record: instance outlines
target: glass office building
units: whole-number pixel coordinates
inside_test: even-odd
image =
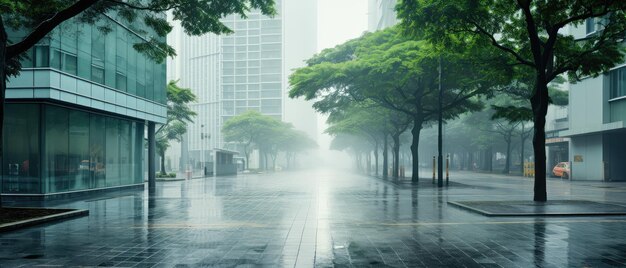
[[[2,194],[7,195],[52,196],[57,194],[138,185],[142,185],[144,180],[144,141],[146,125],[164,123],[166,118],[165,65],[154,62],[133,49],[133,44],[140,43],[143,38],[140,24],[125,25],[112,16],[105,16],[102,20],[94,25],[81,24],[70,20],[62,24],[27,53],[28,57],[23,60],[23,70],[18,77],[11,78],[7,86],[2,165]],[[105,23],[112,29],[105,35],[97,29]],[[20,39],[22,32],[9,32],[10,38]]]

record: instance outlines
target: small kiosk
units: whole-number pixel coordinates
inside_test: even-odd
[[[222,176],[237,175],[237,165],[234,160],[234,156],[238,154],[238,152],[221,149],[215,148],[214,151],[214,166],[215,176]]]

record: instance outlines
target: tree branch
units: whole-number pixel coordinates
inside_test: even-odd
[[[477,23],[473,21],[469,22],[476,27],[477,33],[481,34],[485,36],[491,40],[491,44],[515,57],[517,61],[524,65],[530,66],[531,67],[535,67],[535,64],[525,59],[512,49],[503,45],[498,42],[494,35],[488,32],[482,27]]]
[[[20,42],[7,46],[5,60],[11,59],[23,53],[32,47],[56,27],[63,22],[81,13],[93,5],[100,0],[80,0],[73,4],[67,8],[56,13],[51,17],[42,22],[29,34]]]

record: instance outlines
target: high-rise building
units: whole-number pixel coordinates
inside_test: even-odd
[[[157,123],[166,123],[165,65],[156,63],[132,48],[133,44],[141,42],[144,38],[140,33],[147,29],[140,23],[127,25],[113,15],[103,15],[103,19],[94,25],[83,24],[70,20],[59,26],[28,52],[20,75],[10,79],[7,86],[2,165],[2,193],[6,195],[26,195],[37,198],[46,199],[63,194],[132,186],[144,186],[144,138],[146,126],[152,127]],[[10,39],[19,40],[27,33],[19,31],[9,32]],[[103,34],[98,27],[106,23],[112,30],[107,34]]]
[[[304,65],[304,61],[316,52],[317,24],[317,0],[296,0],[285,3],[280,0],[276,2],[277,15],[271,17],[263,15],[257,10],[252,10],[245,19],[235,15],[229,15],[221,21],[235,32],[228,35],[208,35],[200,37],[192,37],[181,34],[177,27],[169,38],[180,54],[168,63],[170,79],[180,79],[179,85],[190,88],[198,97],[198,102],[192,105],[192,109],[199,114],[190,126],[180,150],[172,150],[168,152],[172,157],[197,168],[200,162],[209,162],[211,158],[210,150],[217,148],[237,149],[235,145],[225,143],[221,134],[221,127],[227,120],[248,110],[254,110],[277,119],[293,123],[296,127],[308,132],[312,139],[316,139],[316,116],[310,105],[303,101],[287,99],[288,77],[292,69]]]
[[[369,0],[368,7],[368,31],[373,32],[379,30],[392,26],[398,23],[398,21],[395,10],[396,0]]]

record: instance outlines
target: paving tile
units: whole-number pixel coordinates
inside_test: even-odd
[[[531,197],[532,183],[527,179],[468,173],[452,173],[454,181],[450,186],[442,190],[433,187],[428,180],[415,185],[407,181],[385,180],[342,172],[323,170],[246,175],[226,178],[209,178],[186,181],[158,182],[156,196],[149,198],[144,190],[107,194],[103,196],[52,202],[44,205],[55,207],[87,208],[91,216],[0,234],[0,267],[32,267],[38,265],[129,267],[436,267],[596,267],[626,266],[626,216],[564,217],[520,217],[490,218],[450,205],[450,201],[525,200]],[[549,180],[549,197],[555,200],[585,200],[618,204],[626,203],[626,183],[601,183]]]

